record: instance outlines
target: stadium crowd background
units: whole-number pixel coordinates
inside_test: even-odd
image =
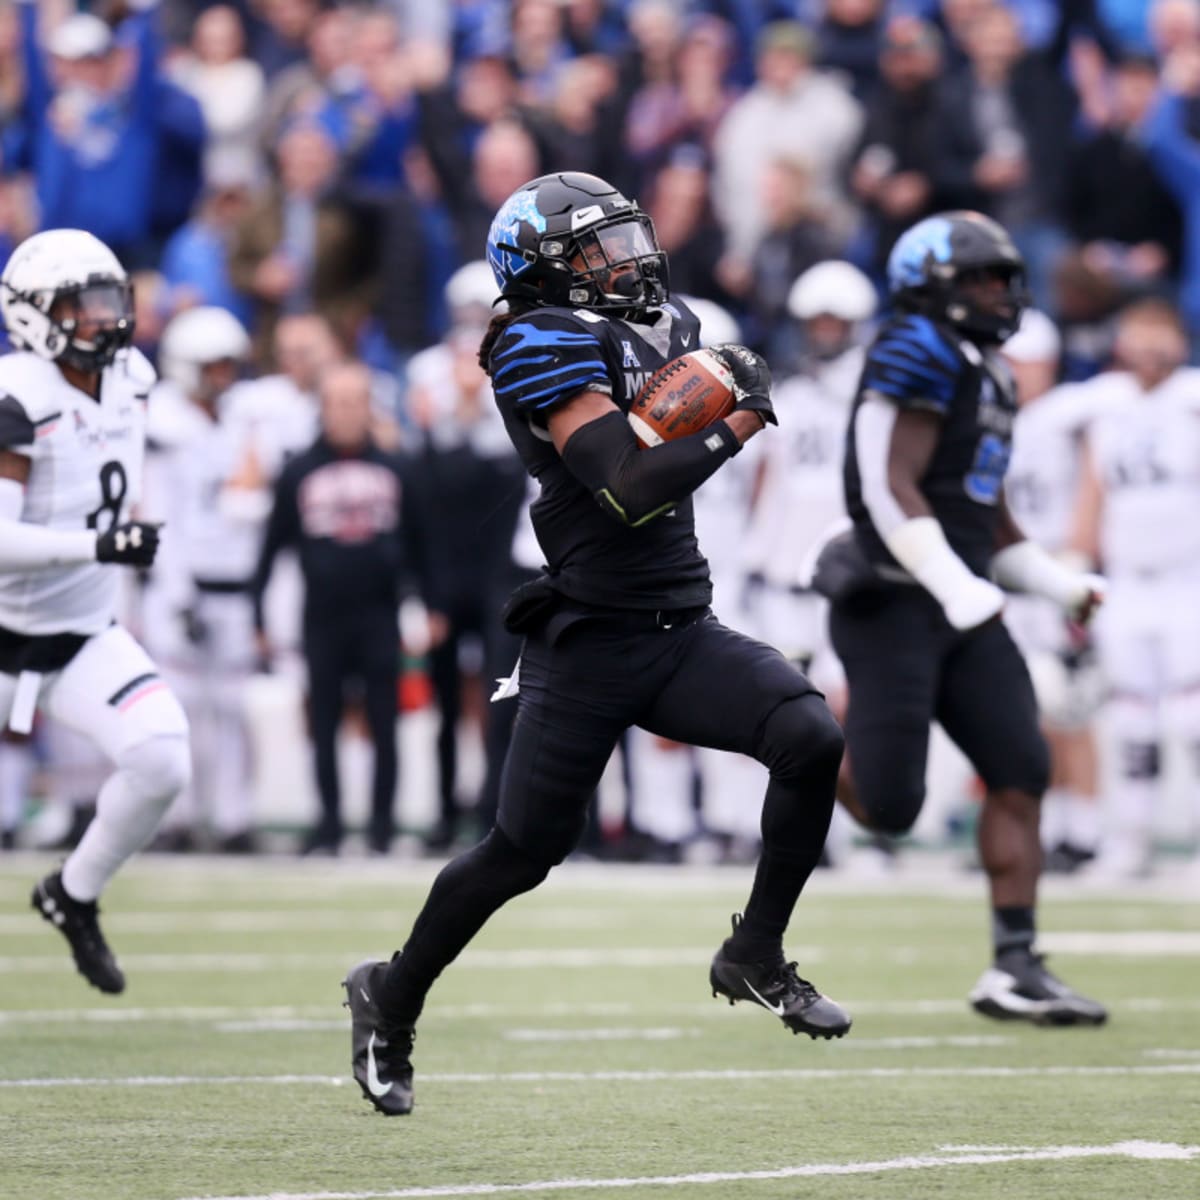
[[[1200,331],[1200,3],[1197,0],[395,0],[381,3],[0,2],[0,264],[23,237],[44,227],[89,229],[114,249],[135,280],[138,346],[165,366],[158,355],[162,332],[180,311],[210,305],[235,315],[251,343],[235,357],[245,380],[284,381],[271,449],[254,462],[266,477],[310,440],[317,429],[312,397],[321,368],[339,360],[361,361],[373,370],[378,436],[423,467],[434,503],[421,505],[427,547],[453,547],[421,582],[435,650],[448,633],[483,641],[494,633],[496,598],[537,552],[514,564],[506,550],[518,526],[500,534],[478,514],[493,513],[497,470],[512,467],[470,365],[480,314],[466,311],[488,293],[460,269],[478,263],[493,212],[520,183],[550,170],[588,170],[611,180],[649,211],[668,254],[673,291],[719,305],[738,324],[740,339],[768,356],[778,380],[804,368],[805,336],[788,294],[808,267],[833,258],[855,264],[883,292],[883,262],[900,229],[942,208],[974,208],[997,217],[1023,249],[1035,304],[1055,322],[1063,381],[1086,380],[1108,365],[1117,315],[1132,299],[1156,295],[1180,306],[1193,338]],[[36,835],[22,825],[31,789],[69,801],[87,795],[88,764],[78,748],[43,735],[31,750],[8,743],[0,754],[0,824],[9,845]],[[244,849],[254,844],[265,814],[255,811],[248,772],[232,814],[215,828],[210,805],[202,804],[167,827],[176,843]],[[474,801],[457,783],[445,729],[436,744],[442,802],[426,832],[443,849],[468,823],[454,821]],[[463,700],[443,677],[438,688],[454,731]],[[685,837],[643,837],[638,852],[674,853]],[[457,653],[450,674],[478,673],[483,656]],[[432,649],[425,630],[406,639],[411,654]],[[286,612],[273,632],[277,650],[289,642]],[[412,779],[411,738],[406,740],[402,772]],[[276,606],[299,605],[298,584]],[[423,820],[396,810],[402,829]],[[43,769],[42,784],[30,783],[30,768]]]

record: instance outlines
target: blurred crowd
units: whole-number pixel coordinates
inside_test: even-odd
[[[436,746],[441,814],[426,841],[442,849],[487,815],[504,738],[503,706],[471,702],[516,656],[496,620],[500,597],[541,560],[520,515],[524,485],[474,357],[495,289],[481,260],[491,216],[514,188],[545,171],[582,170],[605,176],[649,211],[670,262],[671,288],[766,355],[778,380],[792,382],[807,438],[778,439],[796,461],[835,466],[857,350],[868,335],[888,251],[901,229],[939,209],[976,208],[1003,222],[1028,260],[1032,299],[1053,332],[1047,388],[1084,382],[1113,366],[1123,313],[1149,301],[1179,313],[1186,361],[1200,328],[1200,0],[380,0],[376,3],[166,0],[0,0],[0,264],[29,232],[63,226],[87,229],[113,247],[135,280],[138,344],[163,374],[144,503],[193,533],[134,600],[133,622],[165,669],[190,673],[193,725],[210,738],[208,794],[175,815],[176,842],[246,850],[256,843],[236,682],[307,646],[300,616],[311,581],[299,570],[257,580],[259,549],[284,465],[345,416],[342,392],[362,392],[365,436],[403,461],[405,658],[417,661],[442,718]],[[701,540],[730,606],[754,603],[756,629],[821,623],[818,610],[800,617],[803,546],[774,547],[764,508],[797,503],[836,511],[840,485],[834,468],[804,496],[747,454],[747,466],[706,486],[712,541]],[[638,830],[648,852],[673,857],[701,832],[715,834],[724,854],[756,835],[740,812],[714,813],[736,782],[704,786],[704,764],[633,736],[624,751],[628,831]],[[471,711],[488,749],[482,797],[463,797],[456,786],[458,730]],[[0,825],[11,842],[27,760],[0,769]],[[326,796],[305,848],[338,849],[337,797]],[[201,336],[179,336],[181,317],[199,309],[209,321]],[[741,529],[758,525],[758,562],[739,552]],[[321,382],[337,364],[366,368],[337,387]],[[1074,475],[1079,438],[1063,440],[1063,475]],[[810,657],[823,652],[816,635],[785,650]],[[1095,832],[1055,843],[1091,853]],[[784,615],[771,617],[772,582],[786,594]],[[378,824],[370,842],[386,851],[391,832]],[[54,763],[75,762],[70,746],[48,752]],[[812,271],[834,263],[834,276],[816,287]],[[402,702],[421,704],[420,684]]]

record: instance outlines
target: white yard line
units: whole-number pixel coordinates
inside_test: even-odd
[[[486,1196],[558,1191],[618,1190],[639,1187],[672,1187],[910,1171],[963,1166],[984,1167],[998,1164],[1108,1158],[1167,1161],[1191,1161],[1200,1155],[1200,1147],[1147,1141],[1129,1141],[1102,1145],[986,1150],[903,1157],[871,1162],[815,1163],[775,1169],[738,1172],[705,1172],[688,1174],[624,1178],[573,1178],[510,1184],[487,1183],[407,1188],[391,1190],[292,1193],[278,1192],[256,1196],[193,1197],[188,1200],[421,1200],[425,1198]]]
[[[431,1073],[418,1075],[418,1084],[460,1084],[633,1083],[787,1080],[791,1081],[936,1077],[941,1078],[1003,1078],[1187,1076],[1200,1074],[1200,1061],[1157,1065],[1005,1067],[869,1067],[773,1069],[738,1069],[567,1071],[493,1073]],[[175,1075],[108,1077],[37,1077],[0,1080],[0,1090],[83,1087],[186,1087],[206,1085],[289,1085],[304,1084],[342,1086],[350,1082],[349,1076],[289,1075]]]
[[[339,1001],[321,1005],[287,1006],[206,1006],[122,1007],[74,1009],[27,1009],[0,1011],[0,1027],[34,1024],[214,1023],[222,1022],[257,1027],[272,1022],[318,1023],[347,1028],[346,1018],[333,1019],[329,1015]],[[534,1017],[605,1018],[650,1015],[719,1020],[727,1019],[726,1006],[709,1001],[693,1004],[646,1004],[585,1002],[508,1005],[482,1003],[432,1006],[423,1018],[427,1027],[456,1020],[529,1018]],[[933,1017],[966,1013],[966,997],[953,998],[890,1002],[846,999],[845,1003],[856,1016]],[[1153,997],[1130,997],[1116,1003],[1117,1009],[1141,1012],[1200,1012],[1200,999],[1181,998],[1169,1000]],[[853,1038],[845,1047],[864,1045],[865,1039]],[[1164,1053],[1197,1054],[1200,1050],[1160,1051]]]

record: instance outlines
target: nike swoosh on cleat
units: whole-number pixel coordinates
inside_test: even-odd
[[[784,1014],[784,1005],[781,1001],[777,1004],[769,1003],[749,982],[743,975],[743,982],[761,1005],[778,1016],[782,1018]]]
[[[374,1050],[376,1039],[376,1035],[373,1030],[368,1043],[367,1052],[367,1081],[368,1089],[374,1097],[383,1097],[391,1091],[393,1084],[381,1081],[378,1075]]]

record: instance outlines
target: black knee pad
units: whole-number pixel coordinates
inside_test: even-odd
[[[542,882],[557,863],[541,857],[535,857],[514,844],[499,827],[493,827],[483,841],[470,853],[474,858],[474,868],[485,872],[490,879],[498,883],[503,890],[515,895],[531,890]]]
[[[814,692],[784,700],[771,712],[763,725],[760,743],[761,759],[769,769],[773,778],[785,783],[803,783],[814,775],[835,777],[844,751],[844,734],[822,698]]]

